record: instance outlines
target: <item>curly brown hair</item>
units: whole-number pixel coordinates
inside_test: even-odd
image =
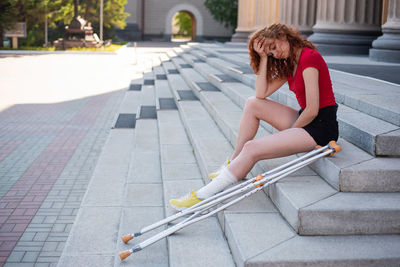
[[[258,30],[251,35],[248,46],[249,50],[250,60],[250,64],[254,72],[254,73],[258,73],[260,61],[260,57],[258,53],[253,49],[254,40],[260,36],[271,39],[285,39],[289,42],[290,50],[289,57],[286,59],[277,59],[272,56],[268,56],[267,63],[267,80],[277,79],[275,78],[283,79],[289,77],[293,73],[296,62],[296,56],[295,52],[297,48],[302,48],[307,47],[316,50],[316,47],[309,41],[302,38],[298,30],[290,27],[283,24],[273,24],[268,27],[263,28]]]

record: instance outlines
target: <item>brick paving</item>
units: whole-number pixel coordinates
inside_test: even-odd
[[[52,130],[46,129],[47,136],[54,136],[44,149],[8,191],[0,200],[0,220],[2,224],[0,230],[0,248],[1,256],[5,258],[11,255],[8,259],[7,263],[32,263],[36,262],[49,263],[56,263],[61,252],[71,226],[73,222],[82,197],[85,191],[97,158],[101,149],[94,150],[98,153],[94,153],[89,149],[94,147],[93,143],[97,141],[97,145],[100,149],[104,142],[114,118],[116,104],[120,97],[114,93],[94,97],[86,101],[80,110],[71,110],[74,114],[71,121],[64,125],[60,124]],[[31,114],[26,114],[28,122]],[[75,201],[75,205],[72,205],[71,201]],[[99,115],[104,108],[103,114]],[[52,123],[46,122],[47,126]]]
[[[124,92],[121,88],[110,88],[110,90],[99,90],[100,94],[92,94],[95,89],[88,94],[78,92],[82,88],[76,88],[75,99],[64,101],[43,101],[47,103],[0,103],[4,110],[0,110],[0,266],[56,266],[90,180],[99,155],[114,121]],[[43,82],[39,79],[32,82],[31,90],[37,90],[38,94],[49,94],[42,86]],[[0,76],[0,87],[4,88],[17,80],[8,82],[5,76]],[[24,60],[32,60],[31,57],[13,59],[13,64],[23,64]],[[128,87],[126,72],[116,77],[122,77]],[[103,73],[103,80],[108,78],[111,73]],[[57,75],[61,78],[68,65]],[[57,87],[59,80],[55,79],[52,86]],[[55,60],[64,59],[69,56],[58,56]],[[91,81],[81,80],[84,86]],[[108,64],[111,56],[104,56]],[[99,86],[103,81],[99,80],[94,86]],[[124,65],[120,61],[120,68],[116,68],[115,73]],[[0,72],[4,66],[0,60]],[[49,58],[43,57],[44,62]],[[8,90],[14,89],[9,85]],[[117,59],[112,63],[117,64]],[[84,67],[92,68],[92,65]]]

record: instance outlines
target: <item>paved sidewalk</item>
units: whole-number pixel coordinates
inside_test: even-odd
[[[119,106],[132,77],[146,68],[153,59],[154,54],[151,50],[144,53],[140,48],[134,53],[133,48],[126,48],[113,55],[97,55],[93,54],[1,55],[0,60],[0,241],[0,266],[56,266],[88,185],[109,132],[115,120]]]

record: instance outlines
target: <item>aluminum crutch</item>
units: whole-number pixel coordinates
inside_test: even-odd
[[[123,243],[127,243],[135,237],[141,236],[143,234],[154,229],[178,219],[185,216],[195,213],[199,207],[211,201],[236,190],[249,184],[255,181],[256,177],[254,177],[229,188],[209,198],[204,200],[197,204],[180,212],[170,216],[166,218],[155,223],[145,227],[134,233],[129,234],[122,236]],[[262,174],[265,176],[276,172],[295,164],[296,163],[306,159],[315,155],[321,152],[324,148],[317,147],[317,148],[293,160],[275,168]]]
[[[136,245],[129,250],[124,251],[120,253],[121,260],[123,260],[134,252],[137,252],[154,243],[166,237],[187,226],[209,217],[229,207],[255,193],[263,189],[267,186],[276,182],[294,172],[308,165],[318,159],[327,155],[332,155],[336,152],[340,152],[341,148],[333,140],[327,145],[317,149],[318,153],[313,153],[313,156],[305,160],[271,175],[266,176],[267,173],[257,175],[257,177],[253,178],[253,182],[233,192],[226,194],[219,198],[213,200],[202,206],[198,206],[197,209],[193,209],[194,214],[188,218],[150,238]],[[203,212],[227,199],[231,198],[241,193],[246,193],[241,196],[205,214]]]

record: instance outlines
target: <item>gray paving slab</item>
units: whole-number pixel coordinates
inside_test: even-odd
[[[91,266],[98,267],[113,266],[114,259],[115,257],[114,256],[98,255],[66,255],[61,258],[57,266],[64,266],[68,267],[69,266],[84,267]]]
[[[155,106],[155,92],[154,85],[145,85],[142,87],[141,94],[141,102],[140,102],[142,106]]]
[[[153,74],[156,75],[165,74],[165,72],[162,66],[156,66],[154,67],[153,68]]]
[[[199,59],[196,56],[192,55],[189,53],[181,53],[180,55],[185,61],[186,62],[192,65],[197,62],[195,61]]]
[[[277,207],[282,215],[290,224],[297,232],[300,223],[299,210],[310,205],[333,195],[338,192],[330,186],[324,181],[317,176],[301,176],[299,177],[288,177],[281,180],[275,184],[269,186],[269,196]]]
[[[158,139],[158,133],[157,124],[156,120],[152,119],[148,120],[142,119],[144,120],[138,120],[137,123],[136,128],[137,130],[135,134],[135,152],[151,152],[149,151],[155,152],[159,151],[159,147],[158,142],[154,141]]]
[[[360,89],[344,84],[337,83],[337,85],[334,85],[334,90],[336,98],[338,102],[346,105],[363,112],[372,116],[383,120],[391,123],[395,125],[400,126],[400,121],[399,117],[400,111],[398,104],[397,95],[393,93],[390,95],[383,95],[378,92],[375,93],[366,91],[365,89]]]
[[[67,258],[71,256],[80,256],[80,259],[76,257],[76,263],[82,266],[85,261],[86,255],[93,255],[114,256],[121,214],[121,208],[113,207],[82,207],[79,212],[76,222],[67,241],[58,266],[69,266]],[[100,264],[101,260],[100,256],[96,264]]]
[[[193,150],[190,144],[181,144],[177,145],[175,144],[173,145],[162,145],[161,150],[161,156],[164,163],[174,163],[178,162],[183,163],[196,163],[196,160],[193,154]]]
[[[286,224],[279,214],[275,213],[259,213],[237,214],[231,214],[229,213],[225,215],[225,226],[226,236],[232,251],[232,254],[235,259],[237,266],[246,266],[246,261],[251,258],[267,250],[296,236],[296,234],[291,227]]]
[[[110,132],[108,141],[106,144],[100,157],[92,178],[87,192],[83,201],[82,205],[87,206],[120,206],[123,201],[123,195],[125,182],[129,164],[134,138],[134,130],[114,130]]]
[[[240,213],[241,214],[269,213],[273,212],[278,213],[278,211],[272,201],[268,198],[264,192],[260,191],[252,195],[229,207],[223,211],[218,213],[218,219],[223,231],[226,232],[225,225],[226,227],[225,219],[227,214],[233,213],[234,214]],[[229,200],[227,200],[222,203],[228,203]]]
[[[189,266],[193,267],[212,266],[221,266],[234,267],[235,265],[232,258],[230,250],[226,242],[223,234],[215,217],[211,217],[181,230],[179,232],[168,238],[168,242],[170,253],[170,266],[183,267]]]
[[[127,183],[137,183],[135,184],[144,183],[161,183],[160,155],[159,151],[151,152],[153,151],[147,152],[140,151],[142,152],[134,152],[131,162],[129,166],[130,170],[127,179]]]
[[[300,224],[299,233],[303,235],[341,235],[364,234],[399,234],[400,208],[400,193],[339,193],[300,210],[299,217]]]
[[[137,123],[135,139],[134,143],[130,149],[134,151],[129,166],[129,170],[127,179],[127,183],[161,183],[160,153],[158,144],[159,140],[157,121],[155,120],[139,120]]]
[[[167,75],[169,84],[171,88],[175,91],[180,90],[190,90],[190,87],[185,83],[180,75],[176,75],[172,74],[173,75]]]
[[[168,70],[175,70],[176,68],[173,63],[169,60],[168,56],[164,55],[167,57],[167,61],[163,61],[163,63],[162,63],[165,73],[168,74]]]
[[[164,181],[171,180],[187,180],[198,179],[202,179],[202,178],[201,174],[197,168],[197,164],[193,163],[189,164],[185,163],[164,163],[163,166],[162,172],[162,176]]]
[[[137,109],[141,101],[141,92],[139,91],[129,91],[125,93],[125,96],[121,104],[119,111],[121,113],[127,113],[129,114],[138,112],[137,111]]]
[[[155,84],[156,90],[156,95],[157,99],[162,98],[168,98],[172,97],[172,95],[169,89],[168,81],[166,80],[156,80]]]
[[[162,227],[148,232],[138,237],[136,237],[127,244],[123,243],[120,237],[127,234],[136,232],[145,227],[164,218],[164,212],[162,207],[130,207],[128,208],[123,208],[122,211],[121,223],[119,228],[119,232],[117,246],[114,255],[117,255],[119,252],[127,250],[133,247],[134,245],[139,243],[156,234],[166,228]],[[166,239],[164,239],[132,255],[123,261],[122,262],[118,256],[116,256],[112,266],[140,266],[159,267],[163,266],[168,267],[169,265],[167,243]]]
[[[156,207],[163,206],[163,200],[162,185],[158,183],[156,184],[126,184],[126,193],[125,197],[124,206],[131,207],[131,206],[148,207]]]
[[[346,168],[341,170],[340,189],[344,192],[355,192],[359,191],[364,192],[400,192],[400,159],[396,158],[374,158]]]
[[[398,129],[380,135],[377,137],[377,141],[378,145],[376,147],[376,154],[379,155],[399,156],[400,154],[400,129]]]
[[[160,126],[159,126],[160,128],[164,126],[163,125],[172,125],[178,125],[181,123],[181,119],[178,111],[174,110],[164,110],[160,112],[158,112],[158,122]],[[179,126],[176,127],[180,128]]]
[[[311,266],[375,266],[398,266],[400,251],[400,241],[399,236],[387,235],[381,236],[328,236],[314,237],[298,236],[258,255],[247,262],[245,266],[282,266],[286,267]]]
[[[170,145],[189,144],[189,141],[186,135],[186,133],[183,127],[183,126],[175,124],[165,123],[160,123],[159,125],[160,137],[160,143],[163,145]],[[178,116],[179,116],[178,111],[176,111],[177,115]],[[158,113],[161,112],[160,110]]]
[[[398,126],[393,125],[360,112],[343,112],[342,114],[339,107],[338,113],[338,117],[340,121],[339,127],[340,133],[342,137],[365,150],[373,155],[384,155],[395,156],[396,154],[390,154],[397,151],[390,146],[399,144],[398,137],[394,131],[398,130]],[[391,135],[386,135],[385,137],[390,140],[380,140],[380,135],[389,133],[392,132]]]
[[[151,71],[145,71],[143,74],[143,78],[144,80],[149,79],[154,79],[154,73]]]

